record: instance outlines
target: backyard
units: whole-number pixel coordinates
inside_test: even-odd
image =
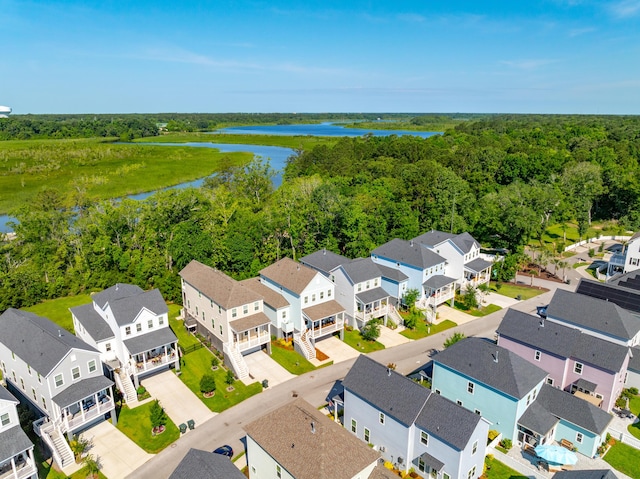
[[[618,442],[616,442],[609,450],[606,454],[603,459],[615,469],[625,474],[634,479],[640,479],[640,469],[637,464],[640,464],[640,450],[634,448],[628,445]]]
[[[176,425],[168,418],[166,419],[165,430],[162,434],[152,435],[152,429],[150,416],[150,412],[153,402],[148,402],[132,409],[124,405],[119,414],[117,428],[145,451],[149,453],[158,453],[180,437],[180,433]]]
[[[49,319],[69,332],[74,333],[73,321],[69,308],[91,303],[91,297],[87,294],[82,295],[70,296],[46,301],[23,309]]]
[[[454,322],[449,320],[444,320],[436,324],[429,325],[424,320],[416,321],[416,325],[414,329],[405,329],[399,334],[409,339],[416,340],[427,336],[436,334],[456,326],[458,325]],[[399,314],[404,315],[404,312]]]
[[[640,395],[633,395],[629,400],[629,409],[636,418],[640,415]],[[632,424],[628,426],[628,430],[632,435],[638,439],[640,439],[640,421],[637,421]]]
[[[294,350],[293,345],[289,342],[285,342],[281,340],[272,340],[271,345],[272,345],[271,358],[292,374],[299,375],[314,370],[316,367]]]
[[[485,457],[485,472],[481,477],[485,479],[526,479],[526,477],[496,459],[490,454]]]
[[[527,300],[548,291],[547,289],[519,285],[511,283],[500,283],[499,288],[495,282],[490,282],[490,291],[512,298],[519,298],[522,300]]]

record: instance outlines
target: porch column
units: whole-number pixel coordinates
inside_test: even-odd
[[[180,358],[179,352],[177,347],[177,343],[173,343],[173,350],[176,356],[175,361],[175,367],[176,371],[180,371],[180,362],[179,358]]]
[[[64,410],[64,423],[67,430],[69,430],[69,419],[68,414],[69,416],[69,410],[67,406]]]
[[[115,406],[115,399],[113,390],[113,386],[110,386],[108,391],[112,401],[114,408],[111,412],[111,417],[113,426],[117,426],[117,418]]]
[[[15,461],[15,457],[14,455],[11,459],[12,472],[13,472],[14,477],[18,477],[17,474],[17,470]]]

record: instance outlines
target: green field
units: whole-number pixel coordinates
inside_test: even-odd
[[[162,146],[110,143],[103,140],[90,139],[86,140],[48,140],[4,141],[0,150],[0,192],[0,213],[6,213],[30,201],[45,186],[60,191],[66,206],[73,206],[80,197],[89,201],[114,198],[150,191],[205,177],[230,166],[244,164],[253,157],[248,153],[222,153],[214,149],[183,146]]]
[[[135,140],[136,143],[171,143],[202,142],[228,144],[241,144],[285,147],[295,149],[310,149],[317,145],[334,145],[339,139],[331,137],[297,136],[274,135],[238,134],[218,134],[196,133],[171,133],[155,137],[146,137]]]
[[[344,342],[361,353],[364,354],[384,349],[385,347],[383,344],[377,341],[368,341],[362,338],[360,331],[356,329],[351,330],[344,330]]]
[[[117,428],[144,450],[149,453],[158,453],[180,437],[180,433],[177,426],[168,418],[165,431],[161,434],[153,436],[151,431],[150,408],[154,402],[149,402],[132,409],[124,405],[119,413]]]
[[[433,335],[454,327],[458,325],[454,322],[446,319],[437,324],[429,325],[424,321],[417,321],[415,329],[406,329],[399,333],[409,339],[416,340],[428,336]]]
[[[485,459],[485,472],[482,477],[486,479],[526,479],[526,477],[494,458],[489,454]]]
[[[640,467],[637,466],[640,464],[640,451],[626,444],[616,442],[605,455],[603,459],[615,469],[629,476],[634,479],[640,479]]]
[[[81,295],[65,297],[46,301],[23,309],[49,319],[69,332],[74,333],[73,323],[71,314],[69,308],[86,304],[91,303],[91,297],[87,294]]]
[[[285,347],[277,341],[271,341],[272,349],[272,353],[270,357],[292,374],[299,375],[316,369],[314,365],[292,348]]]
[[[549,290],[542,288],[534,288],[508,283],[502,283],[498,289],[493,281],[490,285],[491,291],[511,298],[515,298],[519,296],[521,300],[525,300],[530,299],[543,293]]]

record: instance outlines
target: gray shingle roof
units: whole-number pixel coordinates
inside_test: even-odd
[[[409,277],[401,271],[397,269],[386,266],[385,265],[377,264],[383,278],[396,282],[400,282],[408,280]]]
[[[71,308],[70,310],[84,328],[95,341],[103,341],[114,337],[114,334],[107,322],[96,312],[92,303]]]
[[[481,258],[477,258],[467,263],[463,267],[471,271],[478,273],[490,267],[494,263]]]
[[[8,401],[14,403],[19,403],[18,399],[13,396],[5,387],[0,384],[0,400]]]
[[[640,318],[623,309],[611,302],[559,289],[555,293],[547,309],[547,317],[561,320],[566,323],[583,327],[590,330],[602,332],[613,337],[628,340],[634,337],[640,330]]]
[[[103,310],[106,304],[121,299],[141,294],[143,291],[138,285],[117,283],[113,286],[93,295],[92,300]]]
[[[422,269],[426,269],[445,262],[445,258],[426,248],[419,243],[407,241],[395,238],[372,251],[372,255],[376,255],[389,260],[413,266]]]
[[[94,352],[98,351],[74,335],[58,326],[50,320],[25,311],[9,308],[0,317],[0,342],[33,368],[38,373],[46,377],[58,363],[74,349],[80,349]]]
[[[527,409],[518,420],[518,424],[519,424],[541,435],[546,435],[559,421],[559,419],[548,411],[538,403],[535,400]]]
[[[628,365],[628,369],[636,372],[640,372],[640,347],[635,346],[637,347],[635,347],[631,349],[632,357],[631,357]]]
[[[191,479],[195,478],[202,479],[247,479],[244,475],[231,461],[227,456],[197,449],[191,448],[184,457],[170,476],[169,479]]]
[[[132,354],[138,354],[155,348],[173,343],[177,341],[177,337],[169,327],[163,327],[154,331],[143,334],[124,341],[124,343],[131,355]]]
[[[425,452],[419,456],[424,462],[427,465],[438,472],[441,471],[445,464],[426,452]],[[414,464],[418,465],[418,461],[415,461]]]
[[[18,454],[33,448],[33,444],[19,425],[17,425],[9,429],[0,433],[0,464]]]
[[[438,289],[455,282],[457,280],[443,275],[433,275],[426,281],[423,284],[424,287],[434,289],[434,290]]]
[[[372,289],[366,290],[356,294],[356,297],[365,305],[373,302],[379,300],[390,297],[388,293],[381,287],[377,287]]]
[[[329,276],[330,272],[339,266],[351,262],[351,259],[324,249],[303,257],[299,259],[299,262],[321,272],[326,276]]]
[[[414,423],[431,392],[430,390],[408,379],[402,375],[392,370],[388,371],[385,366],[364,355],[360,355],[353,365],[343,381],[343,387],[407,427]]]
[[[540,406],[555,416],[585,429],[596,434],[603,434],[607,428],[613,417],[603,410],[569,393],[553,387],[544,383],[535,401]]]
[[[167,305],[158,289],[154,289],[146,292],[142,291],[135,295],[110,300],[109,303],[115,319],[119,326],[130,324],[134,321],[142,309],[146,309],[157,315],[165,314],[169,311]]]
[[[414,241],[420,243],[433,247],[449,239],[465,254],[469,252],[474,245],[480,246],[478,242],[468,233],[466,232],[459,234],[453,234],[435,230],[432,230],[415,238]]]
[[[611,279],[610,283],[616,285],[621,286],[629,290],[640,291],[640,270],[635,270],[624,274],[616,276]]]
[[[624,346],[583,333],[578,329],[551,321],[547,321],[513,309],[509,309],[497,330],[498,334],[516,341],[563,358],[573,358],[611,372],[617,372],[621,369],[628,354],[628,348]]]
[[[370,257],[368,258],[359,258],[341,266],[342,269],[353,284],[381,277],[382,275],[380,270]]]
[[[232,329],[237,332],[241,332],[245,331],[264,325],[272,323],[271,322],[264,312],[260,312],[241,318],[230,321],[229,324]]]
[[[467,338],[452,345],[434,357],[434,363],[439,363],[462,374],[515,398],[522,399],[538,384],[545,379],[547,373],[540,368],[530,363],[516,354],[491,342],[478,338]],[[498,354],[497,362],[495,359]]]
[[[585,390],[591,392],[596,392],[597,386],[597,384],[587,380],[583,378],[580,378],[573,384],[580,389]]]
[[[618,479],[618,477],[614,474],[612,470],[608,469],[600,469],[598,470],[580,470],[562,471],[556,472],[552,479]]]
[[[115,383],[102,375],[84,379],[71,385],[58,394],[51,399],[62,408],[69,406],[82,400],[113,385]]]

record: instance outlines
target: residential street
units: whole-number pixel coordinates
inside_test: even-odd
[[[133,478],[141,478],[154,477],[160,479],[167,478],[187,452],[192,447],[211,451],[222,444],[230,444],[237,453],[245,450],[241,440],[244,435],[243,425],[279,407],[297,395],[315,405],[323,404],[328,393],[335,381],[344,377],[353,363],[353,359],[329,366],[295,378],[263,392],[217,415],[182,437],[171,446],[155,456],[128,477]],[[373,353],[369,356],[382,363],[395,363],[399,372],[407,375],[428,361],[428,351],[441,348],[444,340],[455,331],[461,331],[467,336],[475,336],[492,338],[506,311],[504,308],[498,312],[436,335]],[[575,290],[576,281],[569,285],[538,280],[534,278],[534,285],[543,285],[551,291],[519,303],[513,308],[526,312],[535,312],[536,306],[548,304],[556,288]],[[519,281],[530,282],[530,278],[518,277]]]

